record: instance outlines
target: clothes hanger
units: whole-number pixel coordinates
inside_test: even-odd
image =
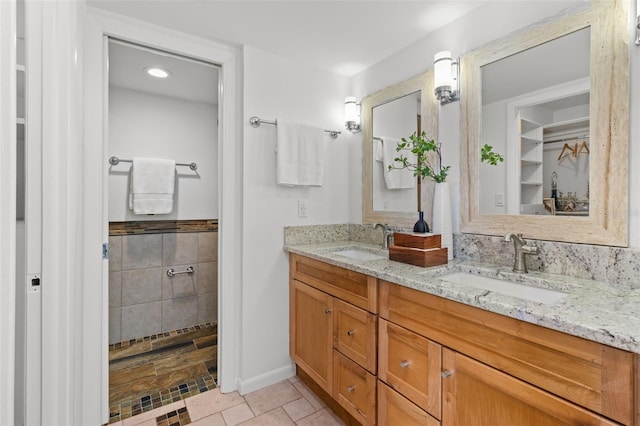
[[[563,147],[557,159],[557,161],[559,161],[568,156],[571,156],[576,157],[577,143],[575,147],[571,147],[568,143],[564,143]]]
[[[590,151],[586,141],[584,139],[578,149],[577,155],[584,151],[588,154],[590,153]]]

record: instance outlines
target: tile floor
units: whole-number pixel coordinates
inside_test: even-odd
[[[217,377],[217,326],[214,322],[110,345],[109,352],[109,385],[110,424],[216,388],[215,381]]]
[[[113,424],[119,426],[180,426],[190,424],[196,426],[233,426],[237,425],[252,426],[284,426],[289,425],[312,426],[344,426],[343,422],[329,410],[323,402],[304,384],[296,376],[263,389],[247,394],[243,397],[236,392],[222,394],[217,388],[129,418]]]

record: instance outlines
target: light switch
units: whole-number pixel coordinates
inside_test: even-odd
[[[496,193],[495,196],[495,206],[501,207],[504,206],[504,193]]]

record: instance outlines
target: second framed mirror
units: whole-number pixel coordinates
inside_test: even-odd
[[[374,93],[364,98],[362,102],[363,150],[363,223],[385,223],[396,226],[412,227],[418,216],[418,190],[417,179],[405,174],[390,173],[388,167],[395,157],[395,148],[402,138],[408,138],[412,133],[425,131],[430,138],[437,138],[437,117],[438,105],[433,94],[433,69]],[[421,208],[424,212],[427,223],[431,224],[431,215],[434,184],[426,178],[421,185]]]

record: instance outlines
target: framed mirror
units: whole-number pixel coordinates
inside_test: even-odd
[[[438,105],[433,94],[433,69],[367,96],[362,101],[361,111],[363,135],[363,223],[386,223],[397,226],[412,227],[418,217],[417,194],[417,179],[411,176],[393,175],[389,173],[388,166],[396,156],[395,148],[402,138],[406,138],[415,132],[423,131],[437,139],[437,117]],[[434,185],[430,180],[423,180],[421,187],[422,209],[425,213],[427,223],[431,224],[432,204]]]
[[[626,246],[628,239],[627,169],[629,96],[628,19],[627,1],[621,0],[595,1],[581,9],[498,40],[464,55],[461,59],[462,92],[461,109],[461,195],[461,229],[463,233],[499,235],[514,231],[535,239],[619,246]],[[480,147],[487,143],[505,155],[505,163],[495,167],[480,163]]]

